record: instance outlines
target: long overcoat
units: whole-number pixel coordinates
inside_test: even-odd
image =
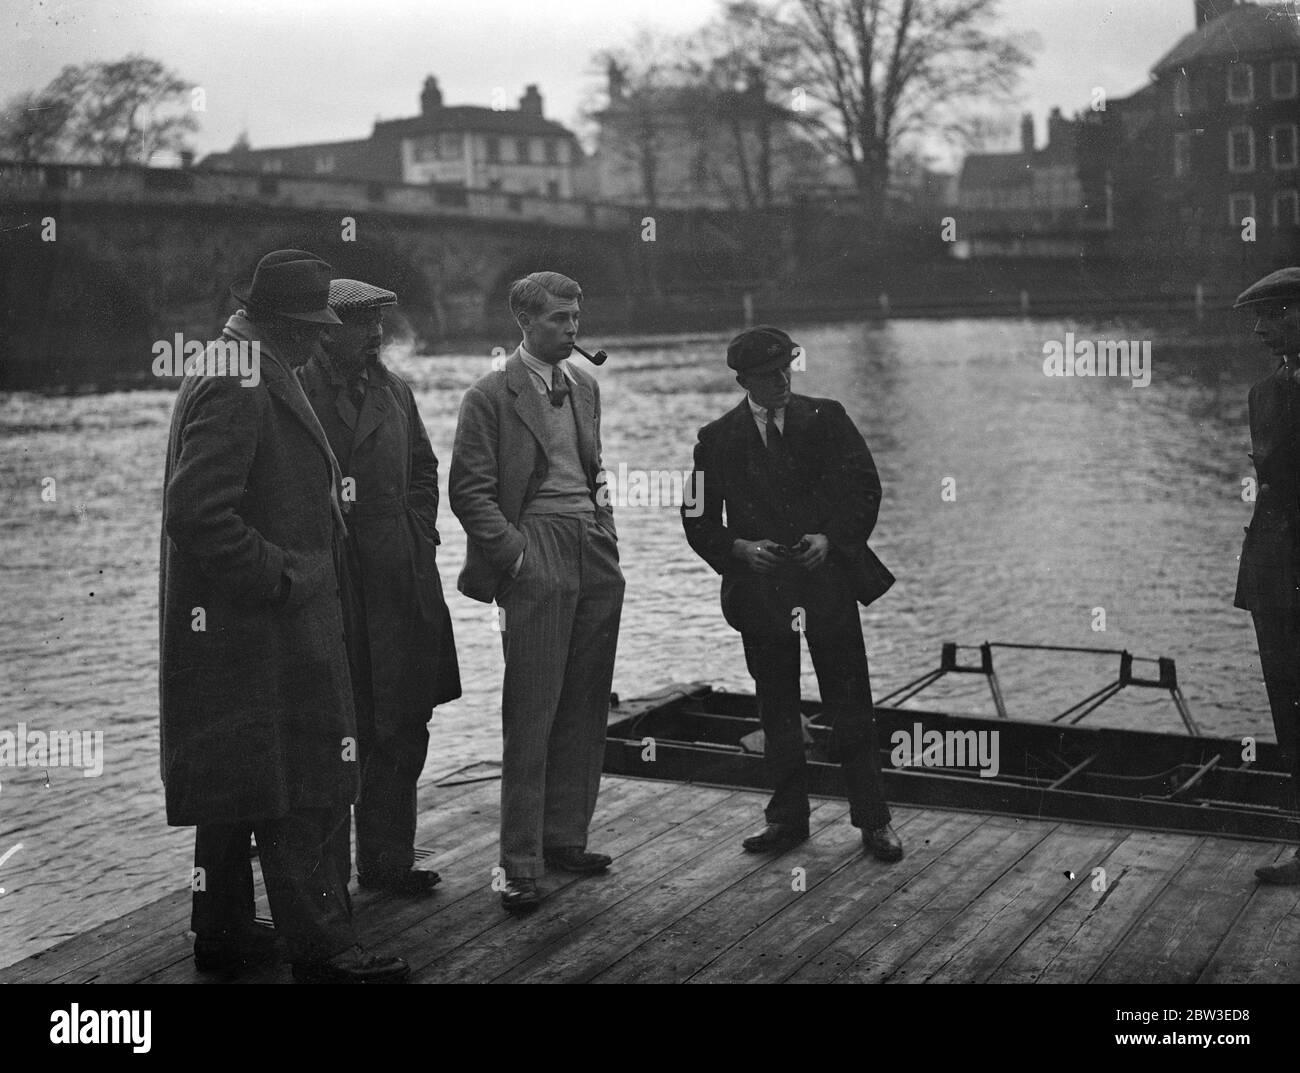
[[[364,402],[358,414],[347,397],[346,384],[321,354],[299,369],[298,376],[337,457],[346,490],[341,497],[347,510],[350,580],[343,597],[354,666],[368,666],[374,715],[380,729],[417,717],[427,720],[434,706],[460,697],[461,685],[452,624],[438,570],[438,463],[409,385],[381,364],[371,364]],[[364,678],[358,675],[353,685],[361,689]]]
[[[334,462],[319,424],[294,376],[260,339],[260,381],[248,386],[232,375],[190,375],[183,380],[174,406],[165,466],[160,567],[160,675],[161,757],[168,823],[174,826],[239,822],[283,816],[292,809],[348,805],[359,789],[355,722],[337,574],[343,526],[334,494]],[[236,314],[222,335],[226,340],[257,340],[255,327]]]
[[[1253,462],[1258,479],[1254,511],[1243,542],[1234,605],[1242,609],[1300,611],[1300,422],[1300,388],[1282,365],[1272,374],[1253,385],[1249,395],[1249,415]]]

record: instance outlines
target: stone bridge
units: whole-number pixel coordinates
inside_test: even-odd
[[[655,242],[644,241],[643,209],[457,188],[183,169],[0,163],[0,389],[47,383],[130,380],[147,376],[152,342],[182,332],[188,337],[211,338],[235,305],[228,285],[249,278],[259,256],[272,249],[291,246],[312,250],[331,262],[337,275],[357,277],[396,291],[407,328],[424,344],[452,338],[512,343],[515,332],[504,302],[510,281],[544,267],[571,275],[584,286],[584,321],[610,329],[633,325],[632,307],[667,280],[679,288],[738,274],[736,253],[748,245],[715,222],[656,214]]]

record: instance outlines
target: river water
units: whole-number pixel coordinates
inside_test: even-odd
[[[892,592],[862,614],[877,697],[936,665],[941,642],[1021,641],[1117,648],[1176,658],[1182,687],[1204,732],[1273,738],[1248,615],[1231,607],[1242,528],[1248,520],[1246,392],[1274,364],[1245,330],[1214,336],[1192,320],[1106,322],[1027,320],[914,321],[810,326],[791,331],[808,355],[794,390],[842,400],[873,450],[886,493],[872,546],[900,579]],[[157,564],[163,456],[173,391],[158,390],[76,396],[0,395],[0,670],[0,730],[103,732],[103,773],[89,778],[75,768],[0,767],[0,893],[0,966],[188,884],[192,832],[166,827],[157,768]],[[733,689],[749,688],[738,637],[720,619],[716,576],[686,547],[675,506],[617,507],[627,592],[614,689],[627,698],[675,682],[705,680]],[[735,405],[740,392],[724,364],[725,338],[680,337],[648,345],[593,338],[614,356],[601,369],[605,465],[612,469],[688,471],[697,428]],[[426,779],[499,754],[500,645],[491,610],[454,592],[465,536],[444,505],[440,561],[457,633],[466,696],[435,712]],[[1048,657],[1009,652],[997,656],[1011,715],[1047,718],[1116,676],[1115,657]],[[490,367],[488,354],[422,356],[395,350],[389,360],[413,385],[445,478],[459,400],[467,387]],[[1132,378],[1044,376],[1044,344],[1076,338],[1148,340],[1152,347],[1151,384],[1134,388]],[[1156,691],[1130,691],[1092,717],[1099,723],[1180,730],[1172,704]],[[969,676],[929,695],[963,712],[992,711],[983,682]],[[816,681],[805,655],[805,690],[815,696]]]

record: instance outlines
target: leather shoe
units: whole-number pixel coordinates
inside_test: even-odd
[[[612,858],[606,854],[588,852],[574,846],[543,851],[546,864],[564,871],[580,874],[591,874],[605,871],[612,862]]]
[[[889,824],[873,830],[863,830],[862,839],[865,851],[882,861],[891,862],[901,860],[904,854],[901,840]]]
[[[507,883],[501,894],[501,903],[504,909],[511,912],[527,912],[536,908],[540,904],[541,898],[535,879],[526,877],[507,878]]]
[[[1295,856],[1281,863],[1258,868],[1255,873],[1260,883],[1279,885],[1300,885],[1300,849]]]
[[[422,897],[431,894],[441,878],[437,871],[413,869],[395,873],[358,875],[358,883],[363,889],[383,891],[410,897]]]
[[[204,973],[236,973],[267,962],[274,957],[276,932],[272,926],[258,923],[253,923],[233,936],[209,937],[197,936],[194,945],[194,958],[197,971]]]
[[[780,823],[770,823],[761,831],[745,839],[742,844],[744,850],[752,853],[781,852],[804,842],[809,838],[809,829],[807,825],[800,825]]]
[[[386,984],[403,982],[410,976],[410,966],[403,959],[395,957],[383,957],[367,952],[358,944],[325,961],[295,962],[292,968],[294,979],[301,983],[360,984]]]

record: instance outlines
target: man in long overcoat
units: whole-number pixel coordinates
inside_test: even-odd
[[[192,925],[199,970],[238,970],[269,955],[267,936],[254,925],[250,835],[255,836],[276,931],[283,936],[298,980],[380,983],[404,978],[410,970],[401,959],[370,956],[358,946],[337,854],[358,785],[356,731],[340,604],[337,556],[344,527],[337,496],[337,463],[292,369],[309,355],[323,325],[337,320],[326,305],[331,267],[307,252],[287,249],[262,258],[249,288],[231,289],[248,307],[230,318],[220,342],[249,350],[259,375],[241,380],[213,363],[184,377],[173,412],[166,462],[161,550],[160,634],[161,753],[168,824],[196,827]]]
[[[1235,306],[1251,314],[1256,336],[1281,360],[1276,370],[1253,386],[1248,397],[1253,461],[1258,478],[1257,498],[1241,553],[1235,607],[1251,610],[1277,742],[1292,771],[1290,807],[1295,811],[1297,786],[1300,782],[1300,382],[1300,268],[1285,268],[1262,278],[1241,294]],[[1283,862],[1256,870],[1261,882],[1300,885],[1300,851]]]
[[[298,375],[338,461],[343,479],[341,494],[349,529],[343,590],[345,624],[360,739],[361,789],[355,808],[359,881],[363,887],[417,896],[429,893],[439,878],[436,872],[413,868],[417,785],[429,745],[426,724],[435,705],[459,698],[461,689],[453,632],[437,566],[438,464],[409,385],[381,362],[383,309],[396,304],[396,294],[353,279],[331,281],[329,305],[343,323],[328,330],[323,350],[305,364]]]
[[[749,852],[780,852],[808,839],[810,805],[800,706],[800,636],[806,635],[824,704],[833,723],[832,743],[846,783],[852,825],[861,829],[864,848],[880,860],[895,861],[904,855],[882,793],[867,660],[857,606],[877,599],[895,580],[866,544],[878,514],[882,487],[868,446],[839,402],[792,394],[790,368],[798,350],[786,332],[763,325],[741,332],[728,346],[727,363],[748,395],[734,409],[700,430],[691,484],[704,505],[700,512],[681,508],[689,545],[721,576],[721,600],[725,620],[741,633],[747,666],[756,683],[757,702],[765,740],[765,767],[774,789],[765,813],[768,826],[743,842]]]

